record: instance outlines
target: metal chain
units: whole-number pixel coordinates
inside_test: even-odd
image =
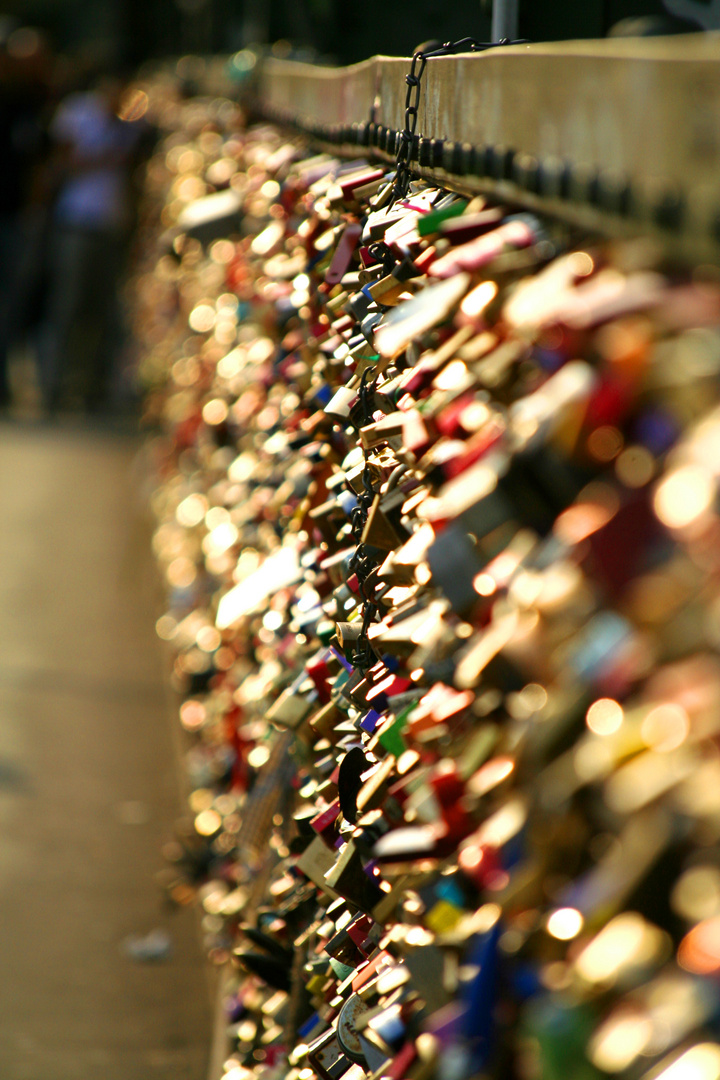
[[[465,52],[477,52],[500,46],[525,43],[525,39],[513,41],[506,39],[496,42],[483,42],[467,37],[454,42],[448,42],[435,49],[417,52],[412,56],[410,72],[405,76],[407,87],[405,104],[404,129],[399,134],[396,162],[396,173],[390,207],[399,199],[404,199],[407,195],[411,177],[411,162],[413,143],[416,132],[419,110],[421,83],[428,59]]]
[[[376,493],[372,484],[372,475],[370,471],[368,453],[364,449],[364,466],[362,476],[363,492],[357,496],[358,505],[351,513],[351,526],[354,538],[358,544],[368,516],[369,510]],[[362,416],[362,425],[372,422],[373,416],[372,402],[377,384],[377,377],[370,381],[374,373],[373,368],[367,368],[363,373],[358,393]]]
[[[377,582],[375,577],[378,566],[377,557],[372,553],[363,552],[365,545],[359,545],[351,564],[357,577],[361,594],[363,598],[362,621],[360,632],[351,661],[353,665],[363,671],[372,666],[380,657],[373,647],[368,636],[369,627],[375,620],[379,611],[374,595]]]
[[[364,451],[364,466],[362,474],[363,491],[357,496],[358,504],[351,513],[351,526],[353,537],[357,545],[356,550],[350,562],[349,570],[357,576],[363,601],[361,630],[351,662],[360,670],[366,671],[379,658],[366,635],[370,625],[375,619],[379,610],[374,601],[374,585],[370,586],[370,580],[378,565],[377,557],[361,541],[362,536],[371,506],[376,494],[372,481],[368,452]],[[359,390],[359,399],[364,423],[371,423],[373,416],[373,399],[377,382],[373,369],[367,368],[363,374]]]
[[[351,514],[351,528],[357,547],[350,564],[350,571],[356,574],[363,600],[361,629],[352,658],[353,665],[364,672],[380,658],[368,637],[369,627],[378,615],[379,608],[374,599],[375,583],[370,581],[377,569],[378,559],[361,542],[370,507],[375,497],[367,452],[364,452],[365,466],[362,474],[363,492],[357,496],[358,504]],[[410,185],[412,149],[418,121],[421,85],[428,59],[454,53],[479,51],[511,42],[484,43],[472,38],[465,38],[455,42],[449,42],[437,49],[417,52],[412,57],[410,72],[405,77],[407,88],[405,104],[404,130],[400,134],[396,163],[396,173],[390,207],[399,199],[406,197]],[[363,373],[359,394],[364,423],[371,422],[373,411],[371,405],[377,382],[370,383],[368,377],[371,373],[371,368]],[[387,272],[386,263],[393,257],[378,244],[370,248],[372,254]],[[402,465],[390,478],[396,483],[406,468]]]
[[[396,264],[397,261],[394,254],[386,244],[382,241],[377,241],[374,243],[370,244],[368,248],[369,254],[376,264],[382,265],[383,276],[387,276]]]
[[[404,128],[400,135],[396,161],[396,176],[390,205],[392,206],[397,199],[406,197],[409,186],[411,174],[410,164],[413,142],[417,125],[421,83],[427,62],[427,55],[421,52],[413,54],[410,71],[405,77],[407,87],[405,105]],[[419,72],[416,73],[416,68],[419,63]]]

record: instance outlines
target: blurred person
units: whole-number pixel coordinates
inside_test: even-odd
[[[89,411],[106,408],[120,337],[120,311],[117,290],[132,217],[129,193],[130,172],[142,134],[137,124],[120,119],[118,111],[124,86],[119,78],[105,76],[87,91],[70,93],[60,103],[50,125],[57,181],[47,253],[47,289],[45,313],[39,328],[37,346],[38,376],[45,406],[51,414],[75,394]]]
[[[10,347],[22,332],[29,317],[33,290],[41,273],[46,195],[42,166],[48,149],[46,114],[51,90],[52,53],[44,36],[34,28],[20,26],[8,19],[0,21],[0,143],[4,164],[0,172],[0,408],[9,404],[8,354]]]

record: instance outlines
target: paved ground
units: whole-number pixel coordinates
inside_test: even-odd
[[[139,444],[130,436],[8,422],[0,426],[0,1079],[5,1080],[205,1080],[210,1028],[210,996],[194,912],[166,912],[152,876],[162,867],[160,850],[181,807],[179,771],[160,654],[153,627],[157,612],[146,525],[140,514],[132,468]],[[125,938],[163,926],[173,937],[173,956],[162,964],[139,964],[122,953]]]

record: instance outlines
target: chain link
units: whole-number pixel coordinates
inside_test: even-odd
[[[406,197],[410,182],[411,172],[410,164],[414,137],[416,132],[419,110],[421,83],[427,62],[427,55],[419,51],[412,58],[410,71],[405,77],[407,87],[405,105],[404,130],[400,134],[396,163],[396,175],[391,205],[398,199]],[[417,64],[420,70],[416,72]]]
[[[356,575],[363,601],[361,630],[351,662],[360,670],[365,671],[379,659],[368,638],[367,633],[379,610],[374,600],[375,582],[371,580],[378,566],[377,556],[362,543],[362,536],[376,492],[373,486],[368,453],[365,449],[362,477],[363,492],[356,496],[358,504],[351,513],[351,531],[357,546],[348,569]],[[363,424],[373,420],[373,401],[377,380],[372,369],[368,368],[363,374],[359,390],[359,399]]]
[[[407,88],[405,103],[404,128],[399,134],[396,158],[396,173],[390,207],[399,199],[404,199],[407,195],[412,173],[411,164],[413,145],[418,121],[421,85],[428,59],[465,52],[477,52],[500,46],[526,43],[524,38],[513,42],[506,38],[496,42],[483,42],[467,37],[454,42],[447,42],[438,48],[425,51],[418,51],[412,56],[410,72],[405,76]]]
[[[351,514],[351,530],[357,546],[349,567],[357,577],[363,601],[361,629],[352,658],[353,665],[364,672],[381,658],[368,639],[368,630],[380,611],[375,601],[376,573],[379,562],[377,556],[361,542],[362,536],[375,495],[367,450],[364,455],[365,462],[362,476],[363,492],[357,496],[358,504]],[[449,42],[437,49],[417,52],[412,57],[410,72],[405,76],[407,87],[405,103],[404,130],[399,133],[396,162],[396,173],[390,205],[407,195],[410,183],[413,142],[417,128],[422,80],[428,59],[453,53],[478,51],[512,42],[505,40],[498,43],[483,43],[471,38],[465,38],[454,43]],[[378,380],[369,383],[370,368],[363,373],[359,391],[359,397],[364,423],[370,423],[373,417],[372,402]],[[371,252],[387,273],[394,256],[380,244],[371,246]],[[406,467],[401,465],[393,473],[389,487],[396,485]]]

